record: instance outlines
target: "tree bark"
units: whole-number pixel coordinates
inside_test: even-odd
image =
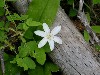
[[[96,59],[94,56],[95,54],[93,53],[94,51],[92,47],[87,43],[85,41],[83,37],[75,27],[68,17],[62,9],[60,8],[57,13],[56,19],[55,20],[53,24],[53,26],[60,25],[62,26],[62,29],[58,36],[60,36],[62,38],[63,44],[61,45],[56,44],[55,47],[55,48],[49,55],[50,57],[54,62],[55,63],[60,67],[62,72],[63,72],[63,75],[100,75],[100,64]]]
[[[56,43],[55,48],[49,55],[50,57],[53,61],[55,63],[60,67],[62,72],[63,72],[63,75],[100,75],[100,63],[96,60],[95,55],[93,52],[94,50],[91,46],[86,43],[83,37],[75,27],[68,17],[65,13],[60,7],[57,13],[57,15],[53,24],[53,26],[61,25],[62,26],[62,30],[61,31],[58,35],[59,36],[62,38],[63,44],[61,45],[57,44]],[[22,13],[26,13],[22,11],[23,8],[22,7],[21,11],[19,9],[18,11]],[[18,3],[19,6],[18,2],[15,7],[16,7]]]

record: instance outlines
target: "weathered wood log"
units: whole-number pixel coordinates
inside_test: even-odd
[[[60,66],[61,69],[63,73],[63,75],[100,75],[100,63],[98,63],[94,56],[94,53],[92,52],[93,50],[94,49],[89,46],[91,45],[88,45],[85,41],[83,37],[78,31],[68,17],[62,9],[60,8],[57,13],[56,19],[55,20],[53,26],[60,25],[62,26],[62,29],[60,33],[59,34],[59,35],[62,39],[63,40],[63,44],[61,45],[56,44],[55,46],[55,50],[52,50],[54,51],[49,54],[49,55],[54,62],[55,63],[59,66]]]
[[[100,75],[100,63],[96,60],[95,56],[94,58],[93,48],[88,45],[85,41],[83,37],[78,31],[68,17],[65,13],[60,7],[57,13],[57,15],[53,24],[53,26],[60,25],[62,26],[62,30],[61,31],[58,35],[59,36],[62,38],[63,42],[63,44],[61,45],[57,44],[56,43],[55,48],[49,55],[50,57],[53,61],[55,63],[60,67],[62,72],[63,72],[63,75]]]

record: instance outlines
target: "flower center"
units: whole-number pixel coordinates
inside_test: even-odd
[[[50,40],[52,39],[52,35],[50,33],[45,37]]]

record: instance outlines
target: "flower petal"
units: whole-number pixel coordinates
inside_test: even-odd
[[[46,33],[50,33],[50,30],[47,24],[45,23],[43,23],[43,28]]]
[[[55,35],[61,30],[61,26],[58,26],[54,28],[51,32],[51,34]]]
[[[38,31],[33,32],[37,35],[42,37],[46,37],[44,36],[46,35],[44,31],[36,30]]]
[[[62,44],[62,40],[58,37],[56,36],[54,36],[53,40],[58,43],[61,44]]]
[[[43,47],[47,42],[47,40],[48,39],[44,38],[39,42],[38,47],[39,48]]]
[[[54,41],[53,40],[49,40],[48,42],[50,46],[51,52],[54,48]]]

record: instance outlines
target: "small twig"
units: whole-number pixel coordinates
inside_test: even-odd
[[[80,0],[79,5],[79,9],[77,18],[78,17],[80,19],[84,26],[85,26],[86,30],[90,36],[90,40],[91,44],[93,44],[98,43],[96,44],[100,45],[100,40],[99,39],[93,31],[89,24],[88,20],[84,12],[84,10],[82,11],[83,6],[84,2],[84,0]]]
[[[4,60],[3,53],[4,55],[4,50],[2,50],[4,49],[0,50],[0,57],[1,63],[2,75],[6,74],[5,73],[5,71]]]

